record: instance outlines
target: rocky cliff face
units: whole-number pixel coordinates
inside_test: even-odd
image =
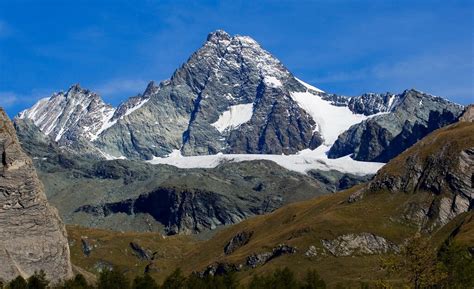
[[[269,161],[258,161],[223,164],[214,169],[182,170],[166,166],[138,165],[129,161],[121,160],[112,162],[104,162],[96,164],[94,172],[84,180],[78,177],[58,191],[73,191],[79,199],[69,206],[61,206],[68,221],[88,226],[115,229],[146,231],[161,231],[160,226],[168,234],[193,234],[215,229],[220,226],[234,224],[253,216],[271,212],[285,204],[328,192],[309,177],[288,171]],[[89,187],[92,182],[99,187],[89,188],[87,197],[80,188],[73,189],[80,182]],[[62,199],[61,192],[54,199]],[[52,173],[49,178],[55,177]]]
[[[405,205],[405,210],[401,218],[407,221],[416,223],[425,230],[432,230],[447,223],[459,214],[470,211],[474,208],[474,123],[469,121],[462,121],[436,131],[431,134],[390,162],[379,171],[372,182],[370,182],[368,192],[376,192],[382,190],[387,190],[394,193],[398,192],[427,194],[425,201]]]
[[[44,270],[48,279],[55,281],[72,277],[72,272],[65,228],[55,209],[49,205],[30,158],[22,151],[13,126],[5,112],[0,107],[0,154],[1,158],[0,173],[0,279],[10,280],[20,275],[26,278],[32,275],[35,271]]]
[[[436,97],[414,90],[407,90],[400,95],[393,96],[393,100],[386,100],[391,103],[389,112],[375,116],[351,127],[337,138],[337,140],[331,148],[328,154],[330,158],[337,158],[351,154],[353,159],[367,161],[387,162],[399,154],[425,136],[436,129],[455,122],[463,111],[463,107],[452,103],[444,99]],[[384,105],[379,111],[385,111]],[[358,107],[363,107],[360,103]]]
[[[474,122],[474,104],[472,104],[465,108],[465,109],[462,115],[460,116],[459,121],[466,122]]]

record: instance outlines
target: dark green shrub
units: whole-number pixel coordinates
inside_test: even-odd
[[[28,284],[27,288],[30,289],[46,289],[48,286],[49,282],[46,278],[45,272],[43,271],[39,271],[41,272],[36,272],[29,278],[28,279]]]
[[[26,289],[28,288],[28,284],[26,280],[23,277],[19,276],[13,280],[8,284],[8,288],[11,289]]]
[[[157,284],[153,278],[148,274],[143,275],[145,276],[139,276],[135,278],[132,285],[132,289],[159,289],[158,285]]]
[[[105,270],[103,271],[102,271],[99,277],[98,284],[98,289],[129,289],[130,287],[130,283],[129,281],[123,273],[117,270]]]
[[[167,277],[162,286],[161,289],[185,289],[186,287],[186,279],[182,274],[182,272],[178,267],[171,275]]]

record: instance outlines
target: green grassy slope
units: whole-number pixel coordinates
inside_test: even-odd
[[[220,231],[208,241],[197,241],[189,237],[176,237],[164,239],[156,234],[121,233],[72,227],[68,228],[71,238],[76,239],[81,235],[87,234],[101,240],[102,245],[87,258],[77,249],[77,242],[72,246],[73,262],[89,270],[93,270],[94,261],[100,258],[117,264],[132,274],[142,270],[144,264],[137,265],[136,258],[127,251],[127,242],[134,240],[150,248],[158,248],[164,252],[163,257],[157,258],[162,270],[153,275],[161,281],[173,268],[180,267],[187,273],[204,270],[208,265],[218,262],[238,265],[244,264],[249,255],[268,251],[280,244],[286,244],[298,248],[295,254],[280,256],[255,269],[251,269],[245,266],[236,276],[245,283],[253,274],[267,272],[279,267],[287,266],[296,271],[300,278],[308,268],[317,270],[331,288],[341,282],[350,287],[359,288],[361,282],[375,282],[381,279],[386,279],[395,284],[400,283],[404,276],[392,276],[388,278],[380,268],[380,255],[357,255],[346,257],[336,257],[328,253],[314,257],[306,257],[305,253],[311,245],[323,251],[321,240],[326,239],[331,240],[343,234],[368,232],[380,236],[397,244],[401,244],[421,229],[418,225],[402,221],[402,216],[410,204],[429,204],[436,194],[426,190],[417,190],[406,192],[395,192],[386,190],[372,191],[357,202],[348,202],[349,196],[361,190],[368,191],[368,185],[359,185],[348,190],[285,206],[267,215],[254,217]],[[474,123],[459,123],[436,131],[393,160],[377,175],[376,179],[382,174],[400,175],[405,174],[406,162],[416,153],[421,159],[441,153],[455,158],[461,151],[474,146]],[[431,239],[433,247],[438,247],[449,238],[464,246],[474,247],[474,217],[472,211],[459,215],[446,225],[424,233]],[[240,231],[254,231],[249,243],[226,256],[223,250],[228,241]],[[446,194],[453,192],[440,192]]]

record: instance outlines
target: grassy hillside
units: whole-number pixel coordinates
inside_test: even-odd
[[[248,282],[252,275],[271,271],[277,268],[287,266],[296,271],[300,278],[308,268],[316,269],[332,289],[339,282],[352,288],[359,288],[361,282],[373,283],[383,278],[394,284],[400,284],[406,276],[388,275],[381,269],[381,255],[366,255],[357,253],[344,257],[336,257],[323,247],[322,240],[333,240],[342,235],[350,234],[371,233],[399,245],[420,231],[421,225],[405,221],[403,217],[406,213],[406,209],[414,204],[429,205],[437,194],[424,189],[405,192],[384,190],[372,191],[356,202],[349,202],[350,197],[356,193],[368,191],[369,184],[357,186],[342,192],[288,205],[266,215],[254,217],[220,231],[207,241],[198,241],[190,237],[177,236],[166,239],[155,233],[125,233],[69,227],[70,237],[75,241],[72,246],[73,262],[88,270],[94,270],[93,266],[99,260],[105,260],[117,265],[131,275],[142,272],[147,263],[137,259],[130,250],[129,242],[136,242],[147,248],[161,252],[158,256],[156,262],[160,270],[152,275],[161,281],[173,268],[180,267],[187,273],[204,270],[209,265],[217,263],[232,264],[240,268],[237,277],[244,282]],[[462,151],[474,146],[474,123],[461,123],[436,131],[388,164],[380,173],[386,176],[406,175],[406,162],[416,155],[418,161],[439,156],[455,158]],[[458,215],[445,225],[423,233],[430,241],[433,248],[438,248],[449,240],[466,247],[474,247],[474,216],[472,210]],[[246,265],[247,258],[253,254],[272,251],[280,243],[296,248],[296,253],[278,256],[264,264],[252,269]],[[224,247],[237,234],[244,231],[253,233],[249,242],[228,255],[224,254]],[[80,237],[86,235],[100,245],[87,258],[80,250]],[[312,245],[317,256],[309,257],[305,254]],[[443,191],[442,194],[452,194],[453,191]]]
[[[178,236],[166,237],[158,233],[126,232],[121,232],[75,226],[67,226],[68,236],[71,252],[71,257],[75,265],[88,271],[95,274],[99,273],[101,269],[109,265],[113,265],[113,268],[124,272],[131,278],[135,276],[143,274],[147,265],[153,263],[157,271],[152,270],[151,275],[158,280],[162,280],[166,276],[170,274],[182,261],[186,253],[190,251],[199,242],[187,236]],[[155,253],[155,260],[144,260],[139,258],[130,245],[132,241],[144,249],[149,250],[151,254]],[[84,254],[82,240],[86,241],[92,249],[89,255]]]

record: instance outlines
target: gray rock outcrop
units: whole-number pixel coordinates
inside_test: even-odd
[[[350,234],[342,235],[333,240],[321,240],[322,246],[333,255],[339,257],[343,256],[362,255],[368,255],[381,254],[391,252],[398,252],[400,247],[382,237],[369,233],[361,233],[359,234]]]
[[[224,248],[224,252],[227,256],[228,255],[232,254],[233,252],[241,247],[245,246],[250,240],[254,232],[250,231],[242,231],[237,234],[228,242]]]
[[[217,276],[224,275],[229,273],[236,272],[241,270],[241,265],[239,266],[236,265],[231,263],[226,263],[218,262],[208,266],[205,270],[202,271],[197,273],[201,278],[203,278],[207,276]]]
[[[142,260],[153,260],[153,254],[150,250],[142,248],[140,245],[134,242],[130,242],[130,247],[138,258]]]
[[[81,246],[83,253],[85,256],[89,256],[92,251],[93,248],[87,239],[83,238],[81,238]]]
[[[37,176],[32,161],[22,150],[12,123],[2,108],[0,108],[0,154],[1,158],[0,173],[0,278],[4,280],[10,280],[20,275],[27,278],[37,271],[44,270],[47,278],[53,282],[72,277],[72,271],[68,244],[65,227],[60,218],[55,208],[49,205],[43,190],[43,187]]]
[[[248,266],[252,268],[255,268],[261,265],[263,265],[273,259],[287,254],[295,254],[297,251],[295,247],[290,246],[286,244],[280,244],[272,249],[272,251],[253,254],[247,257],[246,264]]]

